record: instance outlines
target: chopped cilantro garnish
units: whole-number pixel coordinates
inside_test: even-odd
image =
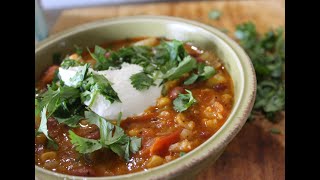
[[[178,112],[182,112],[186,110],[195,103],[196,103],[196,99],[192,96],[192,92],[186,89],[187,94],[179,94],[178,96],[173,102],[174,107],[173,108]]]
[[[179,63],[177,67],[171,69],[164,75],[164,79],[166,79],[171,80],[180,78],[182,75],[189,72],[195,68],[197,64],[195,59],[193,57],[189,56],[187,56]]]
[[[70,127],[76,127],[79,121],[80,120],[85,118],[79,115],[74,115],[72,116],[67,118],[63,118],[55,117],[55,118],[59,123],[63,123],[69,126]]]
[[[86,119],[92,124],[94,124],[98,126],[100,130],[100,140],[94,140],[80,137],[71,131],[69,131],[70,136],[71,140],[71,143],[75,145],[77,151],[84,154],[86,153],[90,153],[102,148],[107,148],[111,150],[127,161],[128,161],[130,156],[130,152],[135,153],[140,149],[141,145],[141,138],[135,137],[130,137],[125,134],[123,130],[120,126],[115,126],[103,118],[94,113],[90,111],[86,111],[85,114]]]
[[[154,80],[149,76],[145,73],[144,72],[140,72],[140,73],[135,74],[130,77],[131,83],[135,89],[139,90],[150,89],[148,88],[152,85],[156,85],[154,83]]]
[[[71,59],[66,59],[64,60],[63,61],[60,66],[61,67],[65,69],[68,69],[69,67],[82,66],[85,64],[78,61]]]
[[[83,81],[82,88],[84,91],[81,95],[83,100],[87,100],[89,97],[90,101],[94,99],[94,97],[93,99],[94,94],[99,93],[112,103],[115,101],[119,101],[120,103],[120,100],[117,94],[112,87],[109,81],[102,75],[93,74],[91,73],[87,79]]]
[[[83,154],[90,153],[91,153],[102,148],[102,146],[99,142],[98,140],[95,140],[81,137],[77,135],[73,132],[70,129],[69,131],[69,136],[71,140],[71,142],[75,147],[78,152]]]
[[[80,97],[80,93],[79,89],[71,87],[66,86],[60,87],[59,88],[55,90],[48,86],[48,90],[44,93],[39,95],[36,100],[37,104],[36,109],[36,115],[39,115],[39,113],[47,104],[47,107],[48,117],[52,115],[57,109],[63,105],[70,104],[76,99]]]

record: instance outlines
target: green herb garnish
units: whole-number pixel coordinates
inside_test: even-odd
[[[85,118],[79,115],[73,115],[73,116],[65,118],[63,118],[55,117],[55,118],[59,123],[63,123],[69,126],[70,127],[77,127],[78,122],[82,119],[83,119]]]
[[[143,72],[142,72],[135,74],[130,77],[131,83],[135,89],[139,90],[150,89],[148,88],[152,85],[155,85],[153,78],[150,77],[150,76]]]
[[[58,148],[58,146],[50,137],[48,133],[47,124],[47,114],[46,116],[47,110],[47,105],[46,105],[41,112],[41,120],[40,125],[37,131],[36,130],[36,135],[41,134],[39,133],[43,133],[46,136],[48,140],[48,144],[49,148],[56,149]]]
[[[171,69],[164,75],[164,79],[172,80],[180,78],[182,75],[189,72],[195,68],[197,64],[195,59],[193,57],[189,56],[187,56],[179,63],[177,67]]]
[[[74,100],[80,97],[80,91],[76,88],[66,86],[60,87],[59,86],[56,90],[48,86],[48,90],[44,93],[39,95],[38,96],[36,100],[37,104],[36,109],[36,115],[39,115],[40,111],[46,106],[47,106],[48,117],[49,117],[60,107],[64,105],[71,105],[72,103],[76,101]]]
[[[94,140],[80,137],[76,135],[71,131],[69,131],[70,135],[71,141],[75,146],[77,151],[84,154],[93,152],[99,149],[103,148],[107,148],[111,150],[127,161],[128,161],[130,156],[130,152],[135,153],[140,149],[141,145],[141,138],[134,137],[130,137],[125,134],[123,130],[120,126],[115,126],[103,118],[94,113],[90,111],[86,111],[85,114],[86,119],[92,124],[94,124],[98,126],[100,130],[100,140]]]
[[[182,112],[186,110],[195,103],[196,103],[196,99],[193,97],[192,92],[186,89],[187,94],[179,94],[178,96],[173,102],[174,107],[173,108],[178,112]]]
[[[213,76],[216,72],[214,68],[211,66],[205,65],[205,63],[198,63],[197,74],[193,73],[189,78],[184,81],[185,86],[186,85],[189,85],[194,83],[198,80],[206,80]]]
[[[87,79],[83,81],[82,88],[85,91],[81,94],[83,101],[90,99],[88,100],[93,101],[96,93],[100,93],[102,95],[108,100],[112,103],[115,101],[119,101],[120,103],[120,100],[117,94],[112,87],[109,81],[102,75],[93,74],[91,73]]]
[[[63,61],[60,66],[61,67],[64,69],[68,69],[69,67],[82,66],[85,64],[83,63],[82,62],[71,59],[67,59],[63,60]]]
[[[69,136],[71,140],[70,140],[71,142],[75,147],[78,152],[83,154],[90,153],[91,153],[102,148],[102,146],[99,142],[98,140],[95,140],[81,137],[77,135],[73,132],[70,129],[69,132]]]

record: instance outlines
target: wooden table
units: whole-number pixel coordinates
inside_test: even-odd
[[[259,32],[263,32],[269,29],[284,25],[284,0],[271,0],[267,1],[212,1],[190,2],[160,3],[129,5],[114,6],[91,8],[87,8],[66,10],[62,12],[56,23],[51,30],[51,34],[58,32],[77,25],[96,20],[101,19],[120,16],[143,15],[167,15],[181,17],[198,21],[220,28],[229,30],[228,35],[232,37],[236,25],[250,20],[255,23]],[[228,146],[223,154],[214,165],[200,173],[198,177],[199,180],[206,179],[227,180],[231,179],[242,180],[248,180],[252,179],[257,180],[262,179],[273,180],[284,179],[284,151],[285,147],[284,136],[285,138],[284,129],[285,120],[283,112],[283,119],[278,123],[274,124],[262,118],[246,124],[237,136]],[[208,18],[208,13],[213,9],[221,10],[222,14],[219,20],[213,20]],[[281,134],[273,134],[269,132],[273,126],[281,130]]]

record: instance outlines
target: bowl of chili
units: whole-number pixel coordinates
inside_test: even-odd
[[[36,161],[35,170],[38,179],[146,179],[189,179],[214,162],[222,154],[224,149],[242,128],[250,113],[255,99],[256,87],[255,71],[249,58],[241,47],[229,37],[213,27],[185,19],[161,16],[133,16],[98,21],[78,26],[52,36],[37,45],[35,51],[36,70],[35,74],[36,88],[36,116],[35,157]],[[79,101],[79,114],[66,115],[64,108],[73,107]],[[78,99],[68,99],[76,90],[79,95]],[[103,126],[112,133],[110,137],[102,131]],[[104,100],[95,100],[93,96],[104,97]],[[105,89],[116,93],[106,95]],[[115,118],[118,114],[122,116],[119,121]],[[49,103],[54,100],[56,108]],[[117,132],[120,138],[114,140]],[[84,50],[77,47],[89,47]],[[74,78],[69,77],[74,72]],[[111,102],[108,106],[104,102]],[[129,93],[133,94],[127,99]],[[78,75],[84,72],[83,76]]]

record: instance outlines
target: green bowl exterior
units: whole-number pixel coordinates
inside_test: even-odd
[[[129,17],[125,17],[102,20],[78,26],[52,36],[37,45],[35,51],[35,62],[36,66],[35,79],[37,80],[45,68],[52,64],[52,54],[58,52],[65,56],[69,52],[74,51],[74,43],[81,47],[88,47],[108,41],[123,39],[132,37],[145,36],[160,36],[172,39],[176,39],[190,42],[204,50],[209,50],[215,52],[222,61],[227,70],[231,76],[234,84],[234,96],[235,94],[234,106],[229,117],[223,126],[211,137],[205,142],[195,149],[182,157],[163,165],[145,171],[124,175],[108,177],[83,177],[71,176],[57,173],[35,166],[36,178],[40,180],[76,179],[99,180],[109,180],[128,179],[132,180],[145,179],[191,179],[197,175],[200,171],[206,168],[215,162],[228,144],[240,130],[246,121],[252,109],[254,103],[256,92],[256,79],[255,72],[250,59],[241,47],[229,37],[215,28],[201,23],[180,18],[163,16],[133,16]]]

